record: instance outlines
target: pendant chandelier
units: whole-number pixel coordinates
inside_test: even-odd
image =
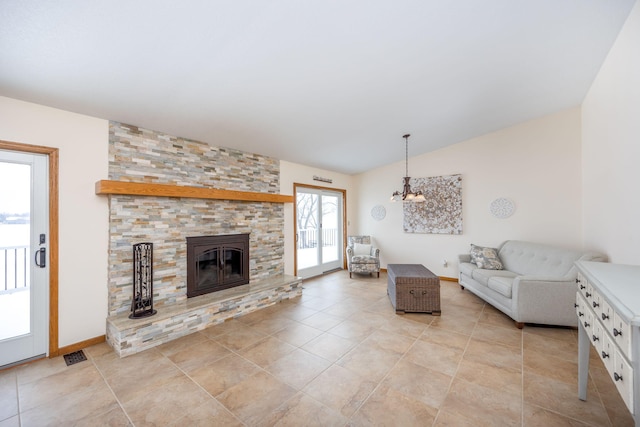
[[[410,178],[408,172],[408,139],[410,136],[410,134],[406,134],[402,136],[405,140],[405,175],[403,179],[403,189],[402,193],[395,191],[392,195],[390,200],[393,202],[399,201],[401,200],[407,202],[425,202],[426,200],[424,194],[420,191],[412,192],[410,184]]]

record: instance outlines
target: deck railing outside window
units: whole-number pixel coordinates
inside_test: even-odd
[[[28,246],[13,246],[9,247],[0,247],[0,294],[13,292],[14,291],[27,288],[29,283],[29,276],[27,255]]]
[[[317,247],[316,235],[317,231],[316,229],[302,229],[298,231],[298,248],[301,249],[313,248]],[[324,247],[331,247],[336,245],[338,240],[338,231],[335,227],[330,229],[322,229],[322,239]]]

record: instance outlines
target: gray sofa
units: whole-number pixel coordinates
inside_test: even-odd
[[[503,243],[496,252],[504,269],[490,270],[478,267],[472,260],[471,254],[459,254],[459,282],[462,288],[468,290],[514,319],[518,328],[522,328],[525,323],[529,323],[568,326],[577,327],[577,319],[574,306],[577,288],[576,282],[577,272],[574,262],[578,260],[595,261],[606,261],[606,257],[600,253],[574,251],[530,242],[510,240]]]

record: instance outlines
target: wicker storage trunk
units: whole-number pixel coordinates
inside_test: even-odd
[[[412,312],[423,312],[437,315],[441,315],[440,298],[440,282],[438,277],[429,270],[420,264],[387,264],[388,282],[388,292],[391,302],[397,313]]]

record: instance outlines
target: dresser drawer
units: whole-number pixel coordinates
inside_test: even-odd
[[[590,307],[592,307],[592,303],[594,296],[594,289],[590,282],[586,282],[586,288],[584,293],[585,299]]]
[[[593,311],[590,307],[589,304],[582,295],[578,291],[577,297],[576,308],[576,312],[578,317],[578,321],[583,325],[589,336],[591,341],[591,337],[594,323],[594,316]]]
[[[614,312],[613,320],[613,328],[609,331],[612,335],[613,339],[617,346],[621,349],[623,353],[628,359],[632,359],[631,346],[631,330],[629,324],[616,312]]]
[[[577,279],[578,291],[581,295],[585,296],[587,289],[588,282],[586,278],[581,274],[583,273],[578,273]]]
[[[576,302],[575,306],[576,310],[576,314],[578,318],[579,323],[583,323],[583,322],[586,318],[586,312],[588,312],[588,308],[581,292],[578,291],[576,295]]]
[[[618,349],[615,349],[614,356],[614,361],[613,378],[616,386],[627,407],[633,415],[634,412],[633,403],[633,370],[632,368]]]
[[[596,289],[593,289],[593,293],[591,299],[591,304],[590,306],[598,319],[601,319],[602,309],[602,304],[604,300],[604,299]]]
[[[614,323],[614,312],[612,308],[606,300],[602,299],[601,302],[601,306],[600,317],[605,327],[606,331],[612,331]]]
[[[606,332],[602,338],[601,348],[600,346],[599,355],[605,367],[612,378],[614,377],[614,364],[615,350],[615,346],[612,340]]]
[[[588,309],[588,306],[587,309],[585,313],[585,318],[582,323],[586,330],[588,334],[590,342],[594,342],[592,339],[593,334],[594,330],[594,325],[598,323],[594,316],[594,314],[592,310]]]
[[[603,346],[604,338],[607,335],[601,323],[594,319],[593,324],[589,338],[592,344],[595,348],[598,354],[600,354],[602,350]]]

